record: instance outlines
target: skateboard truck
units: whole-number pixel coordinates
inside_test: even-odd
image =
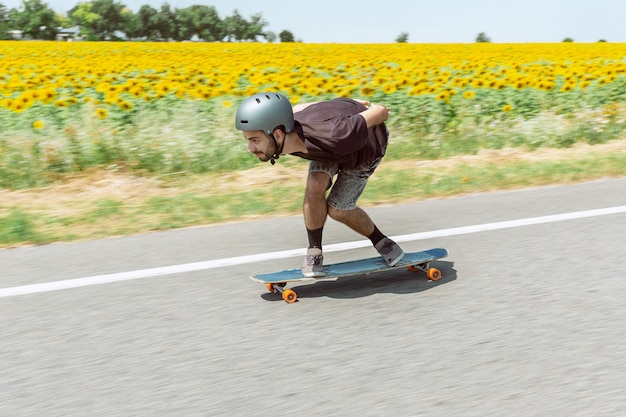
[[[430,267],[430,262],[415,265],[411,265],[407,267],[408,270],[414,272],[421,271],[425,272],[429,280],[436,281],[441,278],[441,273],[438,269]]]
[[[286,282],[281,283],[266,283],[266,287],[270,292],[275,293],[280,293],[283,300],[288,303],[292,303],[297,301],[297,295],[294,290],[289,289],[285,289]]]

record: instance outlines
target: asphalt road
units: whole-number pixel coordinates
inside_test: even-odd
[[[67,244],[60,244],[0,251],[0,416],[331,416],[617,416],[626,414],[626,210],[570,218],[549,216],[626,206],[626,178],[561,187],[549,187],[421,202],[368,210],[385,234],[403,237],[405,251],[446,246],[451,256],[435,264],[444,273],[441,281],[429,282],[423,274],[400,270],[374,276],[296,286],[300,301],[290,305],[247,278],[252,273],[296,267],[302,262],[298,252],[306,243],[300,216]],[[374,256],[372,247],[338,250],[363,239],[331,220],[326,229],[327,262]],[[271,253],[276,259],[258,262],[247,255]],[[95,285],[102,276],[120,278],[117,282]],[[51,291],[59,280],[68,286]],[[489,230],[476,225],[497,225]],[[10,292],[22,288],[22,296]]]

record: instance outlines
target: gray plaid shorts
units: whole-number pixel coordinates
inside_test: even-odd
[[[309,173],[316,172],[324,172],[329,175],[332,186],[326,202],[331,206],[339,210],[352,210],[356,208],[356,203],[363,191],[370,177],[382,160],[382,156],[373,161],[353,169],[342,169],[338,164],[330,162],[311,161],[309,165]],[[336,175],[336,177],[333,185],[332,182]]]

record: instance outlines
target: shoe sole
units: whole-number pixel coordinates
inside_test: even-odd
[[[321,272],[313,272],[309,273],[305,273],[301,274],[305,277],[310,278],[315,278],[324,277],[325,275],[325,273]]]
[[[398,264],[402,259],[404,255],[404,252],[402,252],[399,256],[390,262],[386,263],[391,267],[392,267]]]

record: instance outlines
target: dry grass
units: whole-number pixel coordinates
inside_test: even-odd
[[[92,208],[94,202],[106,199],[123,200],[127,205],[140,204],[147,199],[154,197],[164,197],[168,198],[187,193],[210,196],[247,191],[260,187],[266,187],[277,184],[288,185],[304,185],[306,166],[288,166],[263,164],[253,169],[218,175],[186,175],[182,177],[140,177],[123,172],[95,171],[71,178],[60,184],[42,188],[15,191],[7,190],[0,190],[0,215],[11,207],[20,207],[30,211],[55,215],[66,215]],[[599,145],[577,144],[567,149],[554,149],[542,148],[531,152],[515,148],[499,150],[482,150],[476,155],[466,155],[437,160],[421,160],[385,161],[378,172],[379,176],[386,170],[415,169],[433,171],[446,171],[462,166],[477,166],[489,164],[503,166],[522,161],[527,162],[553,161],[579,159],[592,153],[599,154],[609,154],[626,153],[626,138]]]
[[[122,172],[95,171],[71,178],[57,185],[42,188],[14,191],[0,189],[0,219],[17,210],[28,215],[35,225],[37,235],[45,237],[34,241],[38,244],[53,241],[92,238],[170,228],[283,214],[290,211],[276,212],[276,205],[261,206],[267,200],[276,199],[275,187],[281,187],[278,192],[285,201],[299,200],[289,209],[297,212],[306,176],[306,165],[287,157],[274,166],[263,164],[253,169],[218,175],[213,174],[152,177],[141,177]],[[503,170],[518,163],[539,163],[582,160],[595,156],[601,158],[610,155],[626,155],[626,138],[599,145],[578,144],[568,149],[555,149],[541,148],[531,152],[520,149],[484,150],[476,154],[436,160],[420,160],[384,161],[375,176],[382,179],[404,173],[436,174],[437,178],[458,175],[459,171],[488,166]],[[459,188],[434,189],[434,195],[440,197],[457,195],[464,192],[493,190],[495,186],[486,180],[472,188],[472,183]],[[401,197],[392,193],[362,202],[364,206],[393,202],[424,198],[424,194],[408,195],[402,192]],[[523,179],[509,186],[537,185],[537,180],[529,177],[525,183]],[[570,178],[560,176],[557,180],[549,179],[549,183],[560,182],[572,182]],[[211,200],[226,199],[218,206],[207,205]],[[237,213],[236,205],[247,206],[247,212]],[[575,177],[574,181],[597,178],[597,172],[588,178]],[[28,239],[24,242],[10,242],[4,246],[35,242]],[[248,199],[261,194],[261,200],[253,202]],[[227,198],[238,195],[231,204]]]
[[[416,162],[415,165],[419,167],[425,167],[435,169],[448,169],[462,165],[471,166],[475,166],[488,164],[501,165],[506,165],[515,162],[535,162],[569,160],[581,158],[592,153],[601,154],[605,154],[626,153],[626,139],[622,139],[609,142],[604,144],[592,145],[580,142],[569,148],[564,149],[542,148],[532,151],[528,151],[521,148],[510,148],[499,150],[491,150],[485,149],[480,151],[475,155],[463,155],[445,159],[437,160],[425,160]]]

